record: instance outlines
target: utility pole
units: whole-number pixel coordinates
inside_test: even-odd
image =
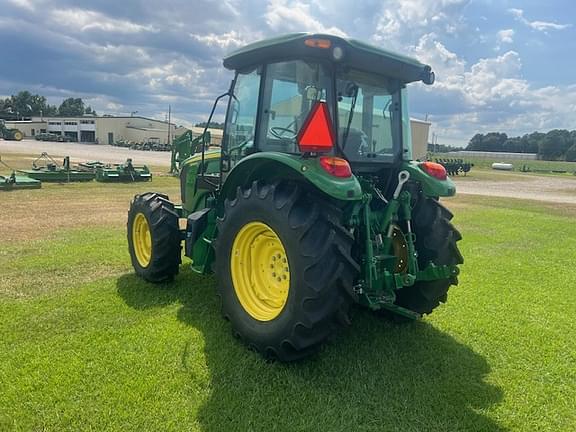
[[[168,129],[167,144],[170,145],[171,131],[171,105],[169,105],[168,116]]]

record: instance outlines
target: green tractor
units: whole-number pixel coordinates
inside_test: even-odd
[[[135,196],[128,214],[127,234],[131,259],[136,273],[151,283],[172,280],[179,270],[182,243],[194,271],[203,274],[215,272],[224,317],[230,321],[234,334],[262,355],[285,361],[298,360],[312,353],[343,324],[349,323],[349,309],[355,302],[403,321],[429,314],[447,299],[449,287],[458,283],[459,264],[464,262],[456,244],[462,237],[450,222],[452,214],[438,199],[455,195],[455,188],[441,164],[411,161],[411,137],[406,89],[408,83],[420,81],[431,85],[435,79],[430,67],[415,60],[356,41],[327,35],[298,33],[254,43],[230,54],[222,63],[236,74],[227,92],[216,99],[207,125],[211,120],[218,101],[227,98],[228,104],[222,148],[210,151],[206,145],[180,163],[181,205],[176,205],[161,193],[147,193]]]
[[[21,141],[24,137],[23,133],[19,130],[15,128],[7,128],[5,125],[5,121],[1,119],[0,120],[0,138],[4,138],[6,140]]]

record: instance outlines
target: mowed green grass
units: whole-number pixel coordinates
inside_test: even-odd
[[[459,285],[451,290],[449,302],[424,320],[407,325],[394,325],[364,310],[355,308],[352,325],[309,360],[290,365],[266,362],[232,337],[229,324],[221,318],[213,278],[195,275],[185,263],[173,284],[152,285],[137,278],[131,271],[125,238],[124,218],[130,196],[148,188],[164,190],[177,197],[178,185],[174,179],[159,179],[148,185],[71,185],[46,187],[43,194],[24,191],[1,195],[3,225],[11,224],[8,207],[26,199],[31,213],[42,200],[70,198],[100,201],[77,215],[81,219],[110,200],[114,218],[91,218],[89,224],[67,221],[53,231],[21,233],[22,239],[0,242],[0,430],[91,431],[318,431],[571,431],[576,429],[576,336],[575,331],[576,229],[574,208],[556,208],[531,202],[463,196],[446,202],[456,214],[455,222],[465,237],[460,245],[465,258]],[[35,216],[38,220],[59,215],[42,213]]]

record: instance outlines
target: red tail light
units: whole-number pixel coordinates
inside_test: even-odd
[[[332,148],[334,144],[334,140],[332,124],[326,102],[317,101],[310,112],[305,122],[297,136],[297,140],[300,151],[304,153],[315,152],[329,152]]]
[[[350,165],[346,160],[341,158],[328,156],[321,156],[319,160],[322,168],[327,172],[333,176],[337,177],[346,178],[351,177],[352,174]]]
[[[433,162],[426,161],[419,165],[421,169],[431,176],[436,178],[440,180],[446,180],[447,176],[446,168],[440,164]]]

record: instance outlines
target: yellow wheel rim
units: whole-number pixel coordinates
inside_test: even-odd
[[[18,131],[14,133],[14,139],[17,141],[19,141],[23,139],[23,134],[19,131]]]
[[[140,266],[144,268],[150,264],[152,250],[152,246],[150,230],[148,222],[144,214],[139,213],[135,216],[132,228],[132,239],[135,255]]]
[[[249,222],[237,234],[232,247],[230,262],[232,280],[235,292],[244,310],[253,318],[260,321],[270,321],[277,317],[283,309],[287,301],[290,283],[290,274],[288,258],[282,242],[276,233],[266,224],[259,222]]]

